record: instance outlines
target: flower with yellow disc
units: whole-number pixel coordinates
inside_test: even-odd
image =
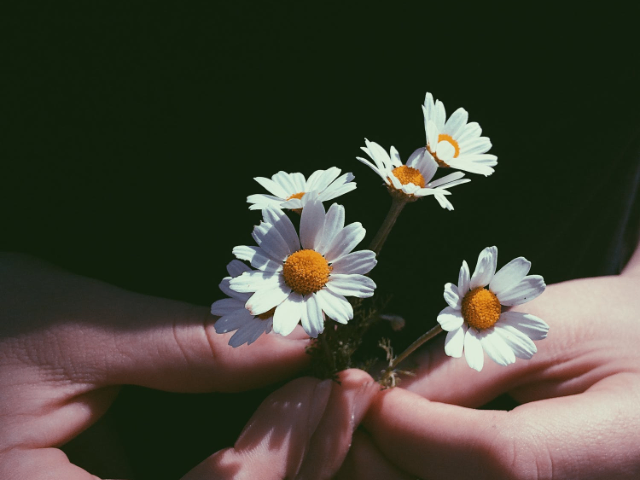
[[[263,177],[257,177],[254,179],[271,194],[255,194],[247,197],[247,202],[252,204],[249,208],[253,210],[262,210],[269,205],[282,209],[289,209],[300,212],[307,200],[307,192],[316,191],[321,202],[330,200],[356,189],[356,183],[352,181],[354,177],[352,173],[346,173],[340,176],[341,170],[335,166],[325,170],[316,170],[307,180],[300,172],[290,173],[281,171],[273,175],[271,179]]]
[[[433,195],[442,207],[453,211],[453,206],[444,196],[452,194],[446,189],[471,181],[464,178],[465,174],[460,172],[456,172],[445,176],[435,181],[431,181],[438,168],[436,163],[424,148],[416,149],[409,158],[406,165],[402,163],[398,151],[392,146],[389,154],[379,144],[365,140],[366,147],[360,147],[372,159],[374,163],[358,156],[357,159],[375,171],[385,182],[392,195],[400,195],[408,201],[413,201],[428,195]]]
[[[493,167],[497,165],[497,156],[487,153],[492,146],[489,138],[480,136],[482,131],[477,122],[467,123],[468,113],[464,108],[458,108],[447,121],[445,108],[442,102],[438,100],[434,102],[432,94],[427,92],[423,108],[424,122],[427,141],[426,150],[428,155],[432,157],[440,167],[449,167],[473,173],[482,174],[486,176],[491,175],[494,171]]]
[[[273,331],[285,336],[292,332],[299,321],[306,333],[314,338],[324,331],[325,315],[344,325],[353,318],[353,309],[346,296],[364,298],[372,296],[377,285],[366,275],[377,263],[374,252],[367,250],[351,252],[365,236],[365,230],[358,221],[344,227],[345,211],[343,206],[334,203],[326,212],[316,192],[310,192],[300,218],[300,233],[299,237],[293,224],[283,211],[270,205],[263,209],[263,222],[254,228],[252,236],[259,246],[238,246],[233,249],[233,253],[238,259],[248,261],[257,271],[246,272],[230,281],[230,288],[241,293],[252,293],[245,305],[252,315],[257,316],[273,310]]]
[[[522,304],[532,300],[541,294],[545,288],[544,278],[538,275],[527,275],[532,264],[523,257],[518,257],[507,264],[496,273],[497,259],[497,246],[485,248],[480,254],[475,271],[470,278],[467,262],[463,261],[458,280],[458,285],[447,283],[444,290],[444,297],[449,306],[442,310],[438,317],[438,321],[443,330],[448,332],[445,341],[445,354],[454,357],[460,357],[464,351],[466,361],[471,368],[480,371],[484,363],[483,350],[492,360],[501,365],[507,365],[515,362],[515,358],[530,359],[537,350],[533,340],[540,340],[546,337],[549,327],[544,321],[533,315],[512,311],[502,311],[502,306],[513,306]]]

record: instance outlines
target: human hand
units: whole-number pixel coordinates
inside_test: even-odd
[[[526,305],[523,309],[545,320],[550,326],[549,338],[537,344],[539,351],[530,361],[519,361],[505,368],[489,361],[480,373],[470,369],[463,359],[451,359],[444,354],[443,339],[413,357],[419,366],[416,379],[406,379],[402,387],[389,390],[376,397],[363,422],[367,435],[361,436],[371,447],[365,455],[347,457],[354,465],[352,478],[366,478],[356,473],[380,454],[404,472],[426,479],[490,479],[503,478],[526,479],[551,478],[564,479],[634,479],[640,477],[640,452],[639,447],[640,411],[637,406],[640,399],[640,295],[640,257],[637,253],[621,276],[575,280],[548,287],[544,295]],[[510,412],[474,410],[502,393],[507,393],[522,404]],[[367,475],[368,479],[402,477]],[[354,438],[354,449],[360,449],[360,438]]]
[[[70,274],[38,260],[16,254],[0,254],[0,478],[85,480],[97,478],[69,462],[60,447],[96,421],[110,406],[122,384],[132,384],[170,391],[192,392],[245,390],[268,384],[292,375],[306,364],[305,348],[309,340],[295,340],[275,335],[264,335],[249,348],[233,349],[227,345],[229,335],[217,335],[212,327],[215,320],[208,308],[132,293],[98,281]]]

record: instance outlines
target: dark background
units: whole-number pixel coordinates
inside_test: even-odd
[[[544,10],[524,4],[516,9],[452,4],[386,8],[333,2],[289,4],[266,2],[183,2],[168,5],[148,2],[16,3],[1,16],[0,153],[1,248],[34,254],[76,272],[140,292],[206,305],[222,296],[217,289],[234,245],[253,243],[249,233],[261,216],[246,209],[245,196],[264,191],[251,178],[283,171],[309,173],[335,165],[355,174],[359,189],[339,199],[347,208],[347,222],[362,221],[371,239],[390,201],[377,175],[355,160],[365,136],[387,148],[395,144],[403,159],[425,142],[421,106],[426,90],[443,101],[449,114],[463,106],[491,139],[500,162],[493,177],[470,175],[472,183],[451,190],[455,212],[446,212],[429,198],[407,207],[392,234],[373,273],[380,293],[395,292],[388,311],[406,317],[409,326],[392,340],[399,349],[432,325],[443,304],[442,284],[455,280],[463,258],[473,266],[481,248],[496,244],[500,250],[499,266],[522,254],[549,283],[577,277],[617,272],[637,234],[638,130],[640,111],[638,42],[625,11]],[[137,479],[176,478],[217,449],[231,445],[251,413],[270,390],[238,395],[186,395],[126,387],[105,421]],[[86,461],[93,474],[114,476],[115,460],[100,465]]]

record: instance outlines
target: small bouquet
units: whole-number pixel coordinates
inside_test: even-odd
[[[402,328],[405,319],[384,313],[380,304],[373,299],[377,284],[367,275],[376,266],[377,258],[397,219],[407,204],[432,196],[443,209],[453,210],[450,188],[470,182],[463,172],[492,175],[498,157],[488,153],[492,145],[476,122],[468,122],[467,111],[460,107],[447,120],[444,105],[427,92],[423,107],[426,146],[416,149],[404,164],[393,145],[388,152],[380,145],[365,139],[364,153],[370,158],[356,158],[380,175],[391,197],[390,210],[367,250],[353,251],[365,236],[365,229],[358,221],[345,225],[346,213],[342,205],[333,202],[327,209],[324,204],[355,189],[354,176],[335,167],[316,171],[307,179],[300,173],[278,172],[270,178],[255,178],[270,194],[254,194],[247,198],[251,210],[262,210],[262,221],[251,232],[256,245],[234,247],[232,253],[237,258],[227,265],[229,275],[220,282],[220,290],[229,297],[212,303],[211,313],[220,317],[215,324],[216,333],[235,332],[228,343],[234,347],[251,344],[264,334],[289,335],[299,323],[314,340],[307,351],[312,357],[312,373],[319,378],[334,378],[339,371],[355,366],[353,357],[370,327],[379,320],[389,320],[395,329]],[[535,316],[502,308],[523,304],[539,296],[546,289],[543,277],[529,274],[531,263],[523,257],[516,258],[497,271],[497,249],[494,245],[481,251],[472,275],[466,260],[462,262],[457,283],[444,284],[444,300],[447,305],[437,317],[438,325],[421,336],[402,354],[395,356],[388,340],[381,339],[380,346],[387,351],[387,364],[377,377],[383,387],[395,386],[402,371],[396,368],[412,351],[445,330],[445,353],[453,358],[464,356],[469,366],[479,372],[483,367],[485,351],[496,364],[509,365],[517,358],[530,359],[537,350],[533,341],[547,337],[548,325]],[[458,171],[434,179],[440,169],[454,169]],[[357,366],[367,368],[373,366],[373,360]]]

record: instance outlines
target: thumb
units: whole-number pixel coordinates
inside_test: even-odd
[[[212,326],[217,318],[211,315],[208,308],[127,291],[102,282],[65,272],[39,260],[17,255],[7,255],[0,257],[0,299],[3,305],[4,322],[0,326],[0,338],[15,338],[21,341],[29,359],[37,359],[39,367],[51,367],[66,373],[71,379],[98,385],[131,384],[172,391],[236,391],[264,385],[292,375],[306,364],[305,348],[309,340],[292,340],[273,334],[264,335],[252,345],[233,348],[227,345],[230,335],[218,335]]]
[[[347,454],[355,426],[360,422],[379,387],[367,374],[359,370],[347,370],[339,374],[339,384],[330,380],[321,381],[307,377],[294,380],[272,394],[264,401],[248,423],[234,447],[220,451],[208,458],[185,476],[182,480],[208,480],[221,478],[248,479],[328,479],[335,475]]]

